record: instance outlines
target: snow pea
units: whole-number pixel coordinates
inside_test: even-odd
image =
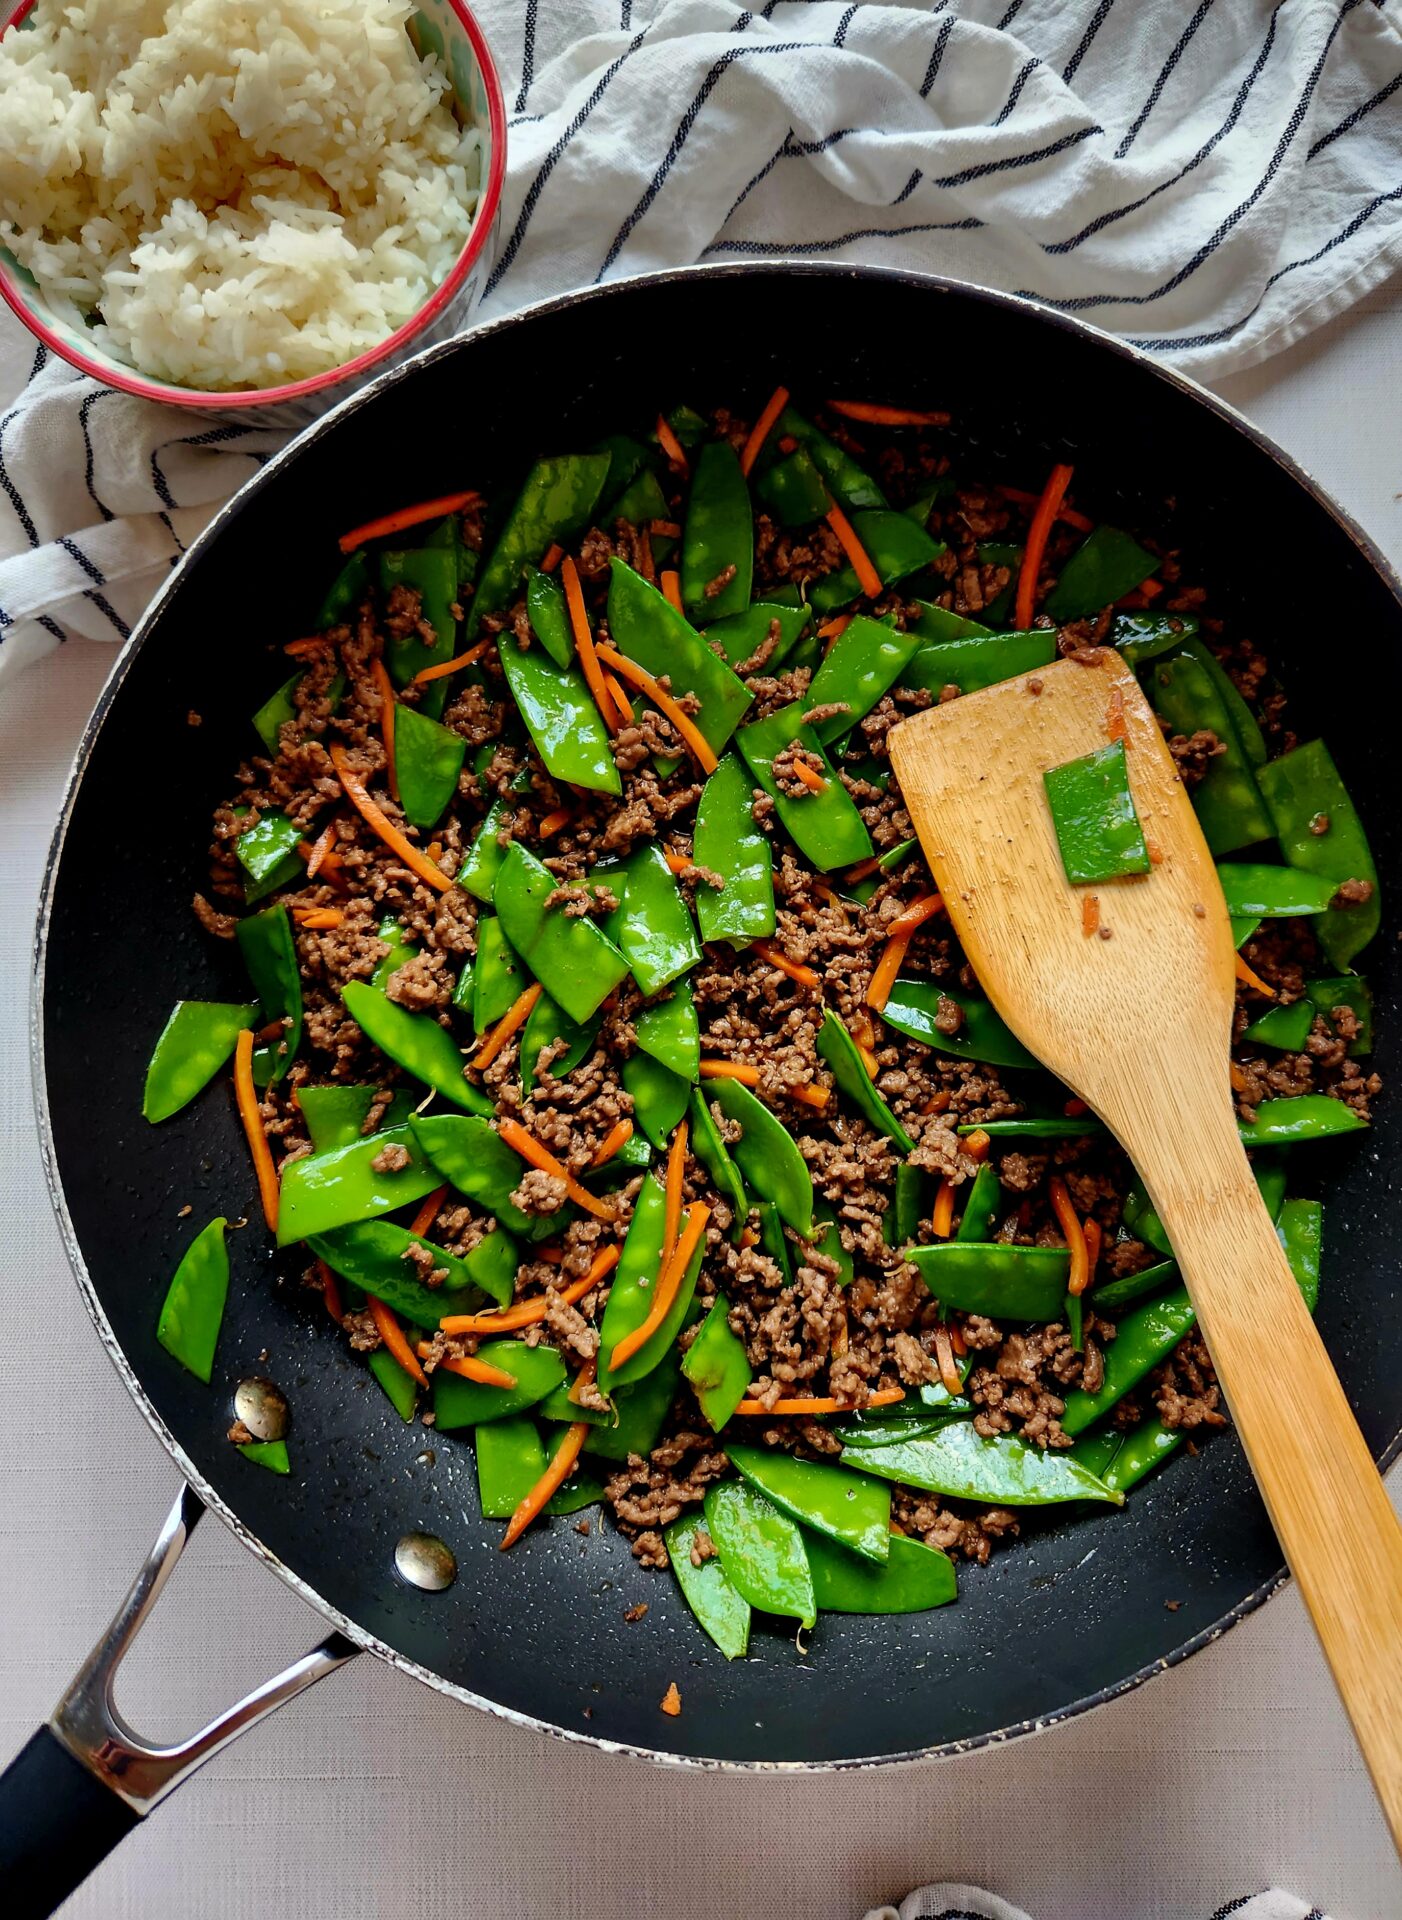
[[[670,410],[666,417],[674,435],[683,448],[689,450],[699,445],[711,431],[710,424],[704,416],[684,402]],[[655,444],[659,444],[654,431],[648,438]]]
[[[225,1234],[227,1220],[219,1215],[197,1234],[182,1256],[165,1295],[157,1323],[157,1341],[181,1364],[207,1385],[211,1381],[214,1359],[228,1292],[230,1270]]]
[[[463,1078],[463,1057],[451,1035],[432,1016],[413,1012],[394,1002],[364,982],[349,981],[341,994],[347,1011],[374,1044],[392,1060],[455,1105],[467,1111],[487,1115],[493,1111],[491,1100]]]
[[[555,1389],[535,1406],[535,1418],[552,1423],[570,1425],[578,1422],[598,1427],[609,1426],[618,1416],[610,1403],[598,1408],[577,1405],[570,1397],[573,1383],[566,1382]]]
[[[1100,1478],[1105,1479],[1107,1469],[1123,1443],[1124,1436],[1119,1430],[1109,1429],[1084,1435],[1071,1450],[1072,1457],[1088,1470]]]
[[[927,524],[938,502],[952,497],[957,491],[957,483],[951,472],[939,476],[913,501],[903,509],[908,516],[923,526]]]
[[[613,1392],[614,1419],[596,1427],[585,1443],[585,1451],[601,1458],[624,1462],[630,1454],[646,1457],[657,1444],[678,1391],[680,1375],[676,1353],[671,1350],[644,1378]]]
[[[696,863],[720,874],[725,884],[719,891],[700,881],[696,890],[696,912],[703,941],[728,941],[737,948],[774,934],[776,923],[771,851],[768,839],[753,820],[753,784],[740,757],[728,752],[706,782],[695,815],[693,854]]]
[[[359,1141],[378,1090],[373,1085],[334,1085],[300,1086],[296,1097],[314,1152],[318,1154]],[[407,1122],[417,1096],[402,1091],[394,1095],[388,1108],[382,1113],[378,1128],[402,1126]]]
[[[663,1530],[670,1561],[683,1596],[697,1621],[728,1660],[744,1657],[748,1651],[751,1609],[727,1576],[718,1556],[710,1556],[697,1567],[691,1560],[692,1549],[703,1523],[700,1513],[686,1512]]]
[[[858,1449],[891,1445],[925,1437],[937,1431],[946,1416],[930,1411],[919,1413],[904,1413],[897,1410],[895,1417],[859,1416],[850,1422],[833,1425],[830,1430],[845,1446]]]
[[[983,1243],[992,1239],[1001,1200],[1001,1182],[995,1165],[989,1160],[980,1165],[968,1194],[960,1222],[955,1234],[956,1244]]]
[[[918,612],[910,630],[916,632],[925,642],[938,643],[969,638],[994,639],[1002,640],[1005,636],[995,634],[993,629],[973,619],[931,602],[918,598],[912,603]]]
[[[1135,1274],[1122,1277],[1095,1288],[1090,1298],[1097,1312],[1118,1310],[1150,1296],[1165,1288],[1177,1277],[1178,1269],[1175,1261],[1168,1258]]]
[[[814,732],[827,745],[871,711],[903,673],[920,644],[916,635],[897,632],[879,621],[860,615],[853,618],[824,658],[808,689],[807,708],[842,702],[847,710],[814,723]]]
[[[915,1239],[929,1201],[929,1180],[925,1173],[908,1160],[903,1160],[896,1167],[893,1201],[886,1217],[891,1229],[890,1244],[900,1247]]]
[[[670,1351],[690,1306],[704,1250],[704,1239],[698,1246],[665,1319],[640,1350],[626,1359],[616,1373],[608,1364],[616,1344],[647,1320],[658,1280],[665,1222],[665,1198],[663,1186],[651,1173],[644,1178],[600,1326],[598,1386],[605,1394],[647,1376]]]
[[[806,1241],[813,1238],[813,1187],[807,1164],[788,1130],[749,1089],[736,1080],[719,1079],[709,1084],[711,1094],[725,1117],[741,1126],[742,1135],[729,1149],[748,1186],[762,1198],[773,1200],[785,1222]]]
[[[817,467],[837,503],[848,511],[884,508],[887,503],[878,485],[856,460],[792,407],[786,406],[766,441],[764,453],[784,438],[796,440]]]
[[[559,667],[542,651],[521,651],[512,635],[502,635],[497,646],[507,684],[543,764],[553,778],[592,791],[621,794],[621,782],[604,722],[578,666]]]
[[[534,1241],[550,1237],[558,1231],[562,1215],[528,1215],[513,1205],[509,1197],[520,1184],[526,1167],[486,1120],[471,1115],[414,1116],[409,1125],[409,1138],[428,1165],[428,1183],[423,1192],[445,1180],[488,1212],[515,1238]],[[384,1136],[372,1136],[377,1144]]]
[[[415,956],[417,949],[408,940],[400,923],[394,915],[386,915],[376,928],[379,939],[387,944],[389,951],[378,963],[371,977],[370,986],[382,991],[393,974]]]
[[[1216,869],[1230,916],[1263,918],[1317,915],[1326,911],[1336,885],[1327,879],[1288,867],[1252,862],[1223,862]]]
[[[620,517],[614,505],[648,465],[653,455],[648,448],[632,437],[624,434],[611,434],[600,438],[591,451],[609,455],[609,467],[600,495],[599,511],[606,524]]]
[[[1367,982],[1359,976],[1347,976],[1306,982],[1305,992],[1312,1005],[1327,1017],[1336,1007],[1347,1006],[1359,1021],[1359,1032],[1347,1051],[1351,1057],[1365,1057],[1372,1049],[1372,994]]]
[[[1255,768],[1264,764],[1269,754],[1260,723],[1228,672],[1211,648],[1200,638],[1194,635],[1184,638],[1180,649],[1181,655],[1197,660],[1214,682],[1221,698],[1231,717],[1236,735],[1250,764]]]
[[[634,1119],[646,1137],[659,1152],[665,1149],[676,1126],[686,1112],[692,1084],[648,1053],[637,1052],[623,1062],[619,1073],[623,1087],[633,1100]]]
[[[1064,1248],[950,1241],[907,1249],[931,1294],[945,1307],[986,1315],[999,1320],[1049,1323],[1059,1318],[1071,1259]]]
[[[984,997],[946,984],[939,985],[922,979],[897,978],[881,1016],[893,1029],[944,1053],[1006,1068],[1032,1068],[1038,1064]],[[941,998],[952,1001],[963,1015],[959,1027],[952,1035],[942,1032],[936,1022]]]
[[[290,1475],[291,1467],[286,1441],[282,1440],[264,1442],[250,1442],[239,1444],[237,1449],[242,1456],[253,1464],[281,1475]]]
[[[1151,867],[1146,843],[1130,790],[1124,741],[1119,739],[1083,757],[1044,771],[1043,782],[1066,876],[1074,884],[1100,882],[1131,874],[1147,873]]]
[[[878,857],[878,869],[858,883],[845,883],[841,892],[865,905],[872,898],[883,877],[898,870],[918,847],[918,841],[912,837],[888,849]],[[861,778],[871,780],[873,775],[865,768],[855,768],[854,772]],[[882,784],[873,780],[872,784]]]
[[[514,1377],[517,1384],[512,1388],[485,1385],[438,1367],[433,1374],[433,1408],[438,1431],[485,1424],[520,1413],[540,1401],[566,1379],[565,1363],[557,1349],[544,1344],[531,1348],[520,1340],[499,1339],[482,1343],[476,1357]]]
[[[1192,615],[1144,613],[1117,613],[1112,620],[1109,636],[1110,642],[1132,668],[1179,647],[1183,641],[1198,633],[1198,619]]]
[[[280,751],[281,727],[297,718],[292,695],[303,677],[300,670],[287,679],[253,715],[251,723],[269,756],[276,758]]]
[[[728,1480],[709,1487],[704,1500],[705,1523],[727,1577],[745,1600],[766,1612],[797,1617],[805,1628],[816,1623],[816,1603],[808,1561],[799,1527],[761,1494],[741,1480]]]
[[[480,557],[477,552],[463,544],[461,522],[458,514],[449,514],[431,526],[421,539],[421,546],[428,548],[445,548],[454,555],[459,586],[470,585],[475,579]]]
[[[563,454],[538,461],[530,471],[480,575],[468,619],[466,638],[474,638],[484,616],[511,606],[519,592],[523,570],[527,564],[537,564],[551,544],[565,544],[588,527],[611,466],[609,454]]]
[[[786,1515],[808,1529],[825,1535],[866,1560],[884,1563],[890,1556],[890,1488],[834,1466],[799,1459],[788,1452],[728,1444],[726,1450],[740,1477]]]
[[[249,906],[298,877],[304,869],[296,850],[302,838],[301,830],[281,811],[269,810],[250,828],[240,834],[234,843],[237,856],[246,874],[245,897]]]
[[[1328,1095],[1312,1094],[1266,1100],[1258,1104],[1256,1121],[1239,1125],[1240,1138],[1245,1146],[1284,1146],[1364,1129],[1369,1124],[1342,1101]]]
[[[654,520],[668,518],[670,509],[667,497],[655,473],[648,468],[638,474],[614,504],[608,516],[612,522],[620,519],[638,525],[645,525]],[[663,544],[654,537],[653,546],[654,558],[661,558]]]
[[[1066,1454],[1045,1451],[1010,1433],[984,1439],[967,1420],[951,1419],[925,1438],[883,1447],[844,1448],[841,1461],[864,1472],[952,1497],[1010,1505],[1041,1505],[1085,1498],[1120,1505],[1124,1500]]]
[[[1142,1184],[1136,1176],[1125,1198],[1123,1209],[1123,1224],[1129,1234],[1166,1255],[1173,1256],[1173,1250],[1165,1229]],[[1285,1193],[1285,1172],[1283,1163],[1278,1155],[1258,1152],[1251,1167],[1263,1200],[1274,1219],[1279,1211]]]
[[[730,1202],[734,1218],[732,1237],[738,1238],[745,1224],[749,1203],[743,1180],[722,1139],[704,1092],[699,1088],[693,1088],[689,1105],[691,1149],[706,1168],[716,1189]]]
[[[720,754],[752,698],[748,688],[710,648],[666,598],[621,560],[613,558],[608,598],[608,623],[613,645],[656,677],[668,674],[674,696],[693,693],[700,704],[693,722],[714,753]]]
[[[563,1078],[576,1068],[593,1048],[603,1020],[598,1014],[582,1025],[572,1021],[546,993],[542,992],[527,1018],[520,1045],[520,1061],[523,1084],[528,1092],[534,1084],[536,1066],[542,1048],[559,1039],[567,1041],[567,1050],[551,1064],[550,1072],[557,1078]]]
[[[817,1251],[837,1263],[836,1283],[840,1288],[851,1284],[855,1271],[853,1255],[843,1246],[836,1213],[831,1204],[824,1199],[815,1198],[815,1214],[816,1222],[814,1244]]]
[[[369,584],[368,561],[364,549],[357,549],[345,562],[337,574],[321,604],[315,623],[317,630],[322,631],[345,622],[363,599]]]
[[[916,1613],[949,1603],[957,1599],[957,1579],[954,1564],[948,1555],[913,1538],[892,1535],[888,1560],[880,1566],[855,1558],[819,1538],[804,1541],[819,1611],[872,1615]]]
[[[562,1485],[549,1501],[544,1510],[549,1516],[568,1515],[602,1502],[605,1492],[603,1480],[579,1463],[571,1471]],[[545,1435],[545,1460],[548,1465],[568,1438],[561,1430]],[[488,1425],[482,1432],[491,1431]]]
[[[370,1219],[310,1238],[311,1250],[363,1291],[375,1295],[418,1324],[434,1331],[445,1310],[470,1311],[471,1303],[462,1296],[482,1294],[502,1307],[512,1299],[518,1263],[517,1247],[507,1232],[499,1230],[486,1234],[465,1256],[454,1255],[389,1220]],[[440,1288],[430,1289],[420,1281],[407,1255],[415,1248],[427,1248],[444,1277]]]
[[[1192,802],[1210,849],[1216,857],[1273,837],[1276,831],[1252,767],[1237,736],[1231,716],[1214,681],[1199,661],[1178,655],[1152,663],[1143,685],[1153,707],[1174,734],[1190,735],[1203,728],[1216,734],[1224,750],[1211,758],[1207,772],[1192,792]]]
[[[829,1067],[839,1091],[871,1126],[891,1139],[903,1155],[913,1152],[915,1144],[870,1077],[856,1044],[841,1018],[830,1008],[825,1008],[823,1021],[816,1037],[817,1050]]]
[[[281,1039],[256,1047],[253,1059],[253,1077],[260,1086],[278,1081],[292,1063],[302,1038],[303,1008],[301,979],[290,919],[285,907],[279,903],[255,915],[244,917],[236,926],[236,938],[265,1021],[282,1020],[286,1023]]]
[[[551,659],[561,668],[569,667],[574,657],[574,642],[563,588],[557,577],[532,567],[527,569],[526,602],[527,614],[532,630]]]
[[[167,1119],[189,1103],[216,1074],[232,1054],[239,1032],[253,1025],[258,1012],[257,1005],[178,1000],[157,1041],[147,1069],[142,1104],[143,1115],[151,1124]]]
[[[922,644],[900,674],[900,684],[938,694],[945,685],[955,685],[965,695],[1027,672],[1033,672],[1050,664],[1056,657],[1056,637],[1053,629],[1024,632],[989,633]]]
[[[1270,1046],[1295,1053],[1303,1048],[1316,1016],[1316,1008],[1308,998],[1287,1005],[1273,1007],[1243,1030],[1242,1039],[1247,1042]]]
[[[406,634],[390,636],[385,645],[385,664],[395,686],[406,686],[421,670],[454,657],[457,641],[457,619],[452,609],[458,604],[459,584],[457,554],[445,548],[424,547],[403,551],[384,551],[378,555],[379,584],[387,596],[397,585],[417,590],[421,600],[421,618],[433,629],[433,641],[426,641],[417,627]],[[437,719],[446,701],[447,680],[441,679],[421,688],[419,711]]]
[[[1179,1446],[1186,1435],[1184,1428],[1167,1429],[1158,1417],[1150,1417],[1132,1429],[1116,1449],[1105,1471],[1106,1484],[1123,1493],[1133,1487]]]
[[[1316,1201],[1295,1199],[1286,1201],[1281,1209],[1277,1223],[1277,1234],[1302,1295],[1311,1312],[1317,1308],[1320,1284],[1322,1241],[1323,1207]]]
[[[368,1355],[368,1369],[404,1422],[412,1422],[417,1403],[418,1384],[386,1348],[380,1347]]]
[[[822,474],[812,456],[801,446],[790,454],[779,459],[760,476],[755,489],[759,501],[783,526],[791,528],[808,526],[824,517],[831,506],[831,496]]]
[[[1261,923],[1260,918],[1249,916],[1229,916],[1231,935],[1234,947],[1239,951],[1243,948],[1245,943],[1257,930]]]
[[[827,758],[813,728],[802,723],[807,701],[796,701],[761,720],[740,728],[735,739],[757,784],[772,797],[781,822],[810,864],[822,872],[850,865],[873,855],[872,842],[860,814]],[[796,744],[820,760],[826,785],[822,791],[795,798],[782,792],[773,774],[774,757]]]
[[[1180,1285],[1134,1309],[1120,1320],[1116,1339],[1105,1350],[1103,1384],[1094,1395],[1076,1387],[1067,1394],[1062,1424],[1065,1431],[1076,1435],[1095,1422],[1138,1384],[1152,1369],[1162,1363],[1195,1324],[1196,1316],[1186,1289]]]
[[[771,674],[777,672],[798,641],[809,621],[807,608],[760,600],[737,614],[708,623],[705,636],[707,645],[721,644],[727,664],[735,669],[751,658],[768,636],[773,623],[777,621],[780,629],[777,643],[763,670]]]
[[[696,1081],[699,1064],[699,1025],[689,981],[682,979],[674,983],[670,998],[645,1007],[633,1023],[638,1046],[674,1073],[689,1081]]]
[[[279,1247],[386,1213],[425,1197],[442,1179],[418,1149],[409,1126],[397,1126],[291,1162],[281,1175],[277,1239]],[[375,1172],[370,1164],[387,1149],[402,1145],[411,1155],[408,1164],[397,1171]]]
[[[744,1343],[729,1327],[729,1304],[720,1293],[682,1361],[681,1370],[694,1389],[701,1410],[712,1430],[719,1433],[730,1419],[753,1378]]]
[[[1059,626],[1101,611],[1134,590],[1153,574],[1160,561],[1136,542],[1129,534],[1113,526],[1099,525],[1069,559],[1045,603],[1046,614]]]
[[[606,933],[626,960],[641,992],[650,998],[699,963],[702,956],[693,919],[660,846],[653,842],[640,847],[617,867],[596,867],[594,875],[611,886],[620,903],[604,923]]]
[[[760,1248],[776,1265],[783,1277],[784,1287],[792,1286],[794,1280],[793,1265],[781,1215],[772,1200],[762,1200],[755,1205],[754,1214],[758,1229]]]
[[[628,961],[590,917],[569,918],[558,908],[547,910],[543,904],[558,884],[553,874],[518,842],[509,844],[493,885],[493,903],[508,941],[564,1012],[579,1024],[588,1020],[628,972]]]
[[[877,510],[854,513],[851,524],[883,586],[889,586],[921,570],[946,551],[945,544],[932,538],[924,529],[899,512]],[[829,615],[857,600],[863,591],[854,568],[847,566],[809,583],[807,598],[810,606],[816,614]]]
[[[1370,899],[1352,907],[1330,907],[1314,930],[1330,962],[1342,972],[1377,933],[1381,918],[1378,878],[1364,827],[1329,752],[1321,740],[1313,740],[1259,769],[1260,787],[1288,864],[1339,885],[1350,879],[1372,883]]]
[[[699,625],[740,612],[749,605],[753,568],[753,520],[748,488],[734,449],[724,440],[713,440],[702,446],[694,467],[683,532],[680,575],[682,598],[688,617]],[[735,573],[728,583],[711,596],[706,588],[732,566]]]
[[[425,830],[434,827],[456,792],[467,745],[464,739],[414,707],[400,703],[395,716],[395,767],[403,811],[408,822]]]
[[[492,803],[457,874],[457,883],[481,902],[490,902],[495,879],[505,855],[505,849],[498,841],[498,835],[510,820],[515,810],[505,797],[497,797]]]
[[[545,1472],[546,1456],[539,1432],[530,1417],[519,1415],[497,1419],[482,1426],[474,1441],[480,1511],[483,1518],[508,1519]]]
[[[963,1137],[980,1131],[992,1138],[1029,1139],[1085,1138],[1099,1136],[1106,1132],[1103,1123],[1090,1114],[1078,1117],[1048,1114],[961,1124],[957,1130]]]
[[[992,628],[1004,628],[1014,605],[1017,582],[1024,550],[1022,544],[992,541],[979,543],[976,548],[976,557],[981,565],[1007,568],[1010,576],[1007,583],[994,599],[986,603],[982,611],[984,621]]]

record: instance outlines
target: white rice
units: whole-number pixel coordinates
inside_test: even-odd
[[[419,59],[406,33],[409,0],[67,0],[37,0],[33,26],[0,37],[0,236],[58,309],[101,316],[91,335],[99,347],[149,376],[208,391],[279,385],[332,369],[368,349],[409,319],[447,275],[466,241],[477,199],[482,136],[457,126],[441,65]]]

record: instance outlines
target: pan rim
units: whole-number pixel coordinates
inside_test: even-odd
[[[1332,519],[1402,608],[1402,578],[1362,527],[1293,456],[1228,402],[1128,341],[1030,299],[938,275],[878,266],[780,259],[771,261],[705,264],[621,278],[531,304],[428,348],[372,380],[297,435],[224,503],[165,579],[121,648],[84,729],[69,772],[43,872],[35,934],[29,1014],[31,1077],[41,1160],[64,1251],[97,1336],[144,1419],[188,1485],[250,1553],[354,1645],[450,1698],[517,1726],[595,1750],[676,1768],[712,1772],[772,1774],[830,1773],[945,1759],[1033,1735],[1127,1694],[1212,1643],[1269,1599],[1290,1577],[1284,1565],[1185,1643],[1121,1678],[1050,1712],[963,1738],[891,1753],[812,1760],[735,1760],[616,1741],[512,1708],[474,1692],[409,1658],[351,1619],[269,1548],[212,1486],[162,1419],[114,1332],[93,1284],[67,1205],[56,1154],[46,1072],[43,1012],[48,940],[58,873],[76,800],[95,744],[135,657],[160,617],[166,598],[251,498],[281,475],[305,447],[425,365],[449,357],[475,341],[584,303],[624,297],[639,289],[695,280],[742,280],[768,275],[829,281],[844,278],[912,287],[928,294],[982,302],[1083,340],[1163,381],[1246,438]],[[1401,1430],[1375,1456],[1383,1472],[1402,1454]]]

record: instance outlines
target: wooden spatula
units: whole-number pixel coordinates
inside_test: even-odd
[[[1402,1848],[1402,1530],[1279,1244],[1238,1137],[1228,1076],[1235,961],[1226,907],[1211,857],[1156,721],[1132,674],[1115,653],[1100,649],[1086,665],[1072,659],[915,715],[890,733],[890,755],[925,854],[964,949],[993,1005],[1020,1040],[1097,1113],[1130,1155],[1169,1234],[1241,1438],[1285,1555],[1300,1585],[1398,1846]],[[1112,696],[1123,704],[1130,782],[1138,814],[1159,862],[1148,875],[1080,888],[1068,883],[1043,788],[1043,772],[1106,745]],[[1085,893],[1098,896],[1099,929],[1086,933]]]

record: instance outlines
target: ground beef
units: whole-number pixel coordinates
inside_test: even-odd
[[[372,1159],[370,1164],[371,1171],[381,1174],[401,1172],[410,1165],[411,1159],[409,1151],[403,1144],[391,1143],[384,1146]]]
[[[510,1202],[521,1212],[535,1216],[552,1215],[559,1212],[566,1202],[568,1191],[564,1180],[554,1174],[537,1169],[530,1169],[510,1196]]]

